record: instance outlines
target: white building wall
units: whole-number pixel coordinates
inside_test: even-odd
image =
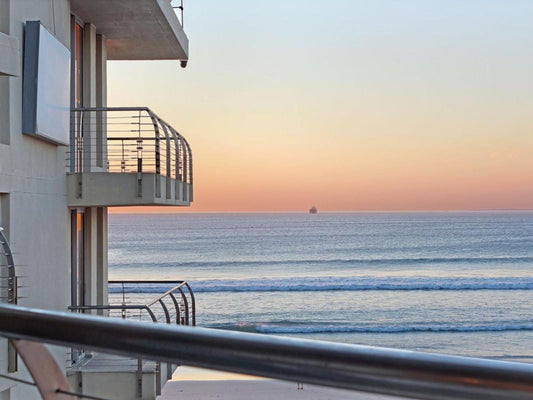
[[[0,157],[5,161],[0,164],[0,191],[9,193],[10,207],[6,217],[9,225],[8,233],[17,264],[24,265],[25,277],[21,283],[26,288],[19,294],[24,297],[19,303],[23,305],[64,310],[69,301],[70,269],[68,215],[66,201],[65,166],[65,147],[56,146],[22,134],[22,76],[1,78],[8,81],[9,91],[8,97],[9,115],[9,145],[3,147],[3,153]],[[9,6],[9,35],[17,37],[23,44],[24,22],[28,20],[38,20],[66,46],[70,46],[70,14],[68,0],[24,0],[10,1],[2,0],[2,6]]]
[[[19,304],[23,306],[66,311],[71,302],[70,210],[67,205],[66,168],[66,147],[57,146],[26,135],[22,134],[22,73],[18,77],[0,76],[0,225],[4,226],[13,251],[20,278]],[[23,44],[25,20],[40,20],[44,27],[70,49],[71,29],[70,5],[68,0],[0,0],[0,32],[17,38]],[[107,302],[107,208],[87,209],[87,272],[88,276],[87,303]],[[88,38],[86,62],[90,64],[85,83],[88,105],[105,105],[105,40],[97,46],[97,37],[94,25]],[[0,400],[30,400],[40,398],[36,389],[0,379]],[[7,374],[7,340],[0,340],[0,373]],[[64,348],[53,348],[53,352],[60,365],[65,365],[66,356]],[[19,372],[13,375],[22,379],[30,379],[23,365],[19,362]],[[97,80],[96,48],[99,47],[99,75]]]

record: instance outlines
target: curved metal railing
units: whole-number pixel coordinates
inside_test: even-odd
[[[147,107],[95,107],[93,108],[75,108],[71,110],[71,137],[67,157],[68,171],[72,173],[93,172],[126,173],[137,173],[140,179],[142,173],[152,173],[167,177],[167,196],[170,192],[171,178],[177,182],[190,185],[190,194],[185,199],[192,202],[193,164],[191,147],[185,138],[175,129]],[[160,187],[156,187],[156,192],[161,193]]]
[[[163,322],[169,324],[196,326],[196,309],[194,293],[186,281],[160,280],[112,280],[108,282],[111,289],[119,289],[111,292],[110,304],[104,305],[93,305],[71,306],[68,310],[81,312],[94,311],[109,311],[109,316],[125,319],[131,319],[146,320],[141,313],[145,312],[149,322]],[[153,291],[161,288],[166,291],[155,297],[141,296],[146,289]]]
[[[143,280],[130,280],[126,281],[110,280],[109,287],[118,286],[120,290],[115,294],[121,297],[114,297],[115,302],[120,301],[121,304],[93,305],[70,306],[69,310],[80,313],[107,312],[109,317],[114,317],[132,320],[147,321],[155,323],[160,322],[178,325],[196,325],[195,296],[187,281],[177,281],[161,280],[157,281]],[[132,298],[126,296],[131,293],[133,285],[138,290],[142,288],[152,289],[155,284],[168,290],[155,297],[150,298],[143,303],[143,298],[137,295]],[[141,357],[137,359],[137,374],[139,383],[138,394],[142,394],[142,379],[143,361]],[[161,379],[161,362],[156,362],[156,391],[159,395],[161,391],[160,383]],[[172,369],[172,363],[167,364],[167,380],[171,379]],[[75,353],[83,353],[82,349],[74,349]],[[148,319],[144,318],[142,312],[146,312]]]
[[[16,274],[14,260],[12,251],[8,241],[4,233],[3,227],[0,227],[0,287],[3,293],[0,297],[0,302],[5,301],[9,304],[17,305],[18,301],[18,278]],[[13,346],[9,345],[8,348],[8,372],[14,372],[18,370],[17,361],[17,355]]]
[[[0,270],[3,272],[0,274],[0,278],[3,282],[5,280],[7,284],[6,286],[2,285],[6,290],[5,296],[1,296],[1,299],[6,301],[11,304],[17,304],[18,295],[17,294],[17,277],[15,271],[15,265],[13,255],[8,241],[3,232],[5,230],[0,226],[0,255],[4,257],[0,257]]]

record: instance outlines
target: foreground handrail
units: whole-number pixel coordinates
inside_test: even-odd
[[[527,364],[426,353],[297,339],[183,326],[153,325],[89,316],[76,315],[0,304],[0,334],[9,338],[30,340],[67,346],[79,346],[121,355],[129,355],[175,363],[281,379],[391,395],[430,399],[530,399],[533,394],[533,365]]]

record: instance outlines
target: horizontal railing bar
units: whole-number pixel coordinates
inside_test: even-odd
[[[161,324],[157,325],[87,316],[66,314],[52,311],[23,308],[14,306],[0,305],[0,333],[5,336],[66,346],[77,346],[122,355],[133,356],[180,364],[342,388],[407,397],[431,399],[531,399],[533,392],[533,365],[527,364],[426,353],[270,336],[255,334]]]
[[[147,107],[81,107],[77,108],[72,108],[71,111],[74,112],[82,112],[86,111],[91,112],[112,111],[146,111],[151,112],[151,110]]]
[[[107,139],[109,141],[115,141],[122,140],[135,141],[135,143],[138,139],[142,139],[142,141],[154,141],[157,139],[154,137],[122,137],[108,136]],[[159,138],[160,141],[162,141],[165,139],[163,138]]]
[[[89,305],[87,306],[69,306],[68,309],[71,310],[120,310],[124,309],[125,310],[132,309],[139,310],[139,309],[143,310],[147,309],[145,305]]]
[[[108,284],[141,284],[145,283],[164,284],[180,284],[185,282],[186,281],[178,280],[179,281],[173,280],[110,280],[109,279]]]
[[[129,121],[119,122],[112,122],[106,121],[111,118],[107,117],[105,121],[84,121],[83,124],[85,126],[95,126],[97,127],[113,125],[126,126],[134,125],[135,126],[153,126],[153,122],[139,122],[138,116],[128,117]],[[149,121],[152,119],[145,115],[145,119]],[[76,123],[71,123],[71,126],[75,127]],[[126,117],[121,117],[122,120]]]
[[[155,315],[150,308],[145,305],[90,305],[86,306],[69,306],[68,309],[72,311],[79,311],[102,310],[126,310],[131,309],[145,311],[149,314],[153,322],[156,322],[157,320]]]
[[[153,128],[153,123],[149,122],[144,122],[140,123],[136,121],[130,122],[129,121],[123,122],[108,122],[110,121],[101,122],[97,121],[95,122],[83,121],[83,125],[85,129],[89,127],[109,127],[111,125],[121,126],[122,127],[131,129],[131,126],[152,126]],[[106,132],[121,131],[119,130],[111,129],[107,128]],[[140,131],[149,132],[154,132],[154,129],[146,130],[142,129]],[[139,131],[137,128],[135,131]]]

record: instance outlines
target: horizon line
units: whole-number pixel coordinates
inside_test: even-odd
[[[124,214],[176,214],[183,213],[206,214],[224,214],[250,214],[252,213],[257,214],[262,213],[267,214],[280,213],[298,213],[309,214],[308,210],[287,210],[279,211],[274,210],[264,211],[250,211],[220,210],[206,211],[184,210],[177,211],[163,210],[167,207],[161,207],[162,211],[156,210],[146,210],[142,211],[126,210],[112,210],[116,207],[108,207],[109,213]],[[424,210],[349,210],[331,210],[319,211],[318,214],[325,213],[427,213],[450,212],[533,212],[533,208],[512,208],[508,209],[446,209]]]

